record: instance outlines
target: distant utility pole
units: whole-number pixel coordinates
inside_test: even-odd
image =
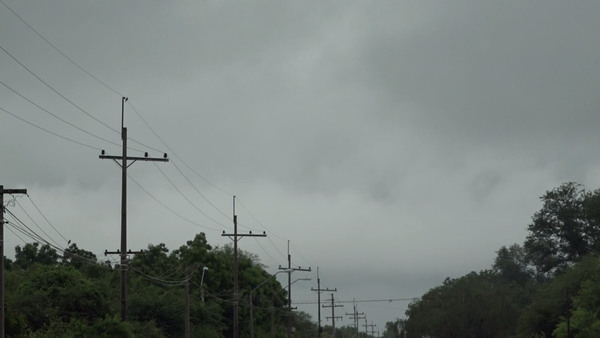
[[[317,289],[311,288],[311,291],[313,291],[317,292],[318,298],[318,337],[321,338],[322,327],[321,324],[321,309],[320,296],[321,292],[325,291],[330,292],[337,292],[337,288],[335,289],[327,289],[329,288],[321,289],[320,286],[319,269],[317,266]]]
[[[234,298],[233,305],[233,338],[239,338],[239,323],[238,308],[239,304],[238,283],[238,245],[237,245],[239,238],[246,237],[266,237],[266,233],[264,232],[261,234],[253,234],[250,232],[247,234],[238,234],[237,229],[237,216],[235,213],[235,196],[233,196],[233,212],[234,234],[228,234],[223,231],[222,236],[228,237],[233,240],[234,244],[234,290],[233,294]]]
[[[4,194],[27,194],[27,189],[4,189],[3,185],[0,185],[0,250],[0,334],[1,338],[5,338],[5,318],[4,295],[4,223],[5,225],[4,216]]]
[[[292,317],[291,296],[291,273],[295,271],[303,271],[310,272],[312,268],[304,269],[300,266],[297,268],[291,268],[290,242],[288,239],[288,267],[286,268],[279,266],[279,269],[282,270],[288,269],[288,318],[287,337],[290,338],[291,336],[291,321]]]
[[[341,319],[344,317],[340,316],[336,317],[335,314],[335,307],[343,307],[343,305],[341,304],[334,304],[334,296],[332,292],[331,294],[331,305],[327,305],[323,304],[323,306],[324,308],[331,307],[332,314],[331,317],[326,317],[327,319],[331,318],[332,320],[332,338],[336,337],[335,336],[335,320],[337,319]]]
[[[359,319],[362,319],[365,314],[362,312],[359,313],[356,308],[356,303],[354,299],[353,302],[353,309],[354,307],[353,313],[346,313],[346,315],[350,316],[350,319],[353,319],[354,323],[355,331],[356,336],[358,337],[359,333],[358,329],[359,327],[358,323]]]
[[[365,316],[365,324],[363,325],[365,328],[367,336],[369,333],[369,328],[371,328],[371,335],[374,335],[375,330],[374,328],[376,325],[372,323],[373,324],[367,324],[367,320]]]
[[[106,155],[104,150],[101,151],[100,159],[113,159],[122,169],[122,184],[121,217],[121,249],[115,252],[111,252],[105,251],[105,254],[120,254],[121,286],[121,296],[120,300],[121,320],[126,322],[127,312],[127,303],[126,299],[127,287],[127,255],[135,252],[127,251],[127,226],[126,210],[127,173],[127,168],[135,162],[138,161],[151,161],[168,162],[167,156],[166,152],[162,158],[149,158],[146,152],[144,157],[127,157],[127,128],[124,127],[124,103],[129,99],[125,97],[122,97],[122,156],[114,156]],[[133,162],[128,164],[128,160]],[[117,160],[121,160],[120,164]]]

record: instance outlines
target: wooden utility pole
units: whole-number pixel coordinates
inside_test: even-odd
[[[291,295],[291,273],[295,271],[301,271],[310,272],[311,268],[309,267],[306,269],[299,266],[298,268],[292,268],[291,266],[290,243],[289,239],[287,248],[288,252],[288,267],[286,268],[279,266],[279,270],[288,270],[288,305],[287,336],[289,338],[291,337],[291,324],[292,316]]]
[[[105,155],[105,150],[101,151],[100,159],[112,159],[122,168],[122,183],[121,206],[121,246],[120,250],[113,252],[105,251],[105,254],[120,254],[121,284],[121,293],[120,302],[121,320],[126,322],[127,312],[127,268],[128,264],[127,255],[135,252],[127,251],[127,225],[126,210],[127,174],[127,168],[137,161],[150,161],[167,162],[168,160],[166,152],[162,158],[149,158],[147,153],[142,157],[127,157],[127,128],[124,127],[124,103],[129,99],[123,96],[122,101],[122,156],[117,156]],[[120,164],[118,160],[122,161]],[[127,161],[133,161],[130,163]]]
[[[5,317],[4,294],[4,229],[4,223],[5,225],[4,216],[4,194],[27,194],[27,189],[4,189],[3,185],[0,185],[0,252],[0,337],[3,338],[5,337]]]
[[[365,324],[363,325],[365,328],[366,334],[368,335],[370,330],[372,336],[373,335],[374,335],[375,330],[374,328],[376,325],[372,323],[373,324],[367,324],[367,320],[365,316]],[[371,328],[371,330],[368,329]]]
[[[332,320],[332,338],[336,337],[335,336],[335,321],[336,319],[340,319],[344,318],[340,316],[336,317],[335,314],[335,307],[343,307],[343,305],[341,304],[334,304],[334,296],[332,292],[331,294],[331,305],[327,305],[323,304],[323,306],[324,308],[331,307],[332,314],[331,317],[326,317],[327,319],[331,318]]]
[[[318,337],[320,338],[321,336],[322,331],[321,320],[321,305],[320,298],[321,292],[325,291],[330,292],[337,292],[337,288],[335,289],[328,289],[330,288],[321,289],[320,286],[319,269],[317,266],[317,289],[311,288],[311,291],[316,291],[318,296]]]
[[[353,319],[354,323],[356,337],[357,336],[358,338],[359,334],[359,325],[358,323],[359,319],[365,318],[362,316],[365,316],[364,312],[361,312],[359,313],[356,308],[356,303],[354,299],[353,301],[353,313],[346,313],[346,315],[350,316],[350,319]]]
[[[233,240],[234,244],[234,285],[233,298],[234,296],[233,305],[233,338],[239,338],[239,317],[238,313],[239,309],[238,278],[238,248],[237,241],[243,237],[266,237],[266,233],[264,232],[261,234],[253,234],[250,232],[247,234],[239,234],[237,231],[237,216],[235,213],[235,196],[233,196],[233,213],[234,233],[232,234],[225,233],[223,230],[222,236],[226,236]]]

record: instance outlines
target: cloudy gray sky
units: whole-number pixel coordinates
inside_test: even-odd
[[[599,116],[600,2],[594,1],[374,1],[230,2],[220,1],[4,1],[0,6],[0,87],[1,183],[7,188],[27,188],[31,198],[62,235],[100,256],[105,249],[118,249],[120,232],[120,167],[98,157],[101,149],[119,155],[122,95],[130,98],[124,110],[131,155],[170,153],[171,163],[136,163],[129,168],[129,248],[136,249],[163,242],[173,250],[203,230],[212,246],[230,242],[219,234],[231,230],[232,198],[237,195],[236,211],[242,230],[267,231],[267,239],[243,239],[240,248],[258,255],[271,273],[287,263],[287,241],[291,240],[292,265],[320,267],[322,287],[337,288],[336,300],[403,299],[417,297],[449,277],[489,268],[499,246],[523,242],[531,215],[540,207],[539,195],[566,181],[576,181],[593,190],[600,185],[600,167],[597,154]],[[385,322],[403,316],[408,301],[362,302],[358,307],[382,332]],[[316,275],[296,273],[295,277],[313,277],[293,285],[293,302],[316,318],[315,296]],[[58,243],[67,245],[42,219],[28,198],[21,198],[21,205]],[[10,11],[9,7],[76,64],[61,55]],[[7,256],[22,240],[6,231]],[[64,138],[54,136],[9,114],[15,115]],[[10,208],[28,221],[18,205]],[[352,312],[350,303],[339,311]],[[349,318],[336,325],[351,325]]]

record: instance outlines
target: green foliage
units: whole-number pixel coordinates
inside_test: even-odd
[[[143,287],[131,287],[132,291],[129,298],[128,311],[129,317],[133,320],[143,322],[150,321],[154,321],[159,328],[164,332],[168,332],[170,336],[176,337],[184,335],[184,297],[183,288],[173,289],[150,284]]]
[[[561,318],[561,322],[553,332],[554,337],[568,337],[568,332],[570,329],[571,337],[600,337],[600,320],[598,310],[600,307],[600,287],[597,280],[585,280],[582,284],[577,296],[574,297],[572,314],[570,320],[570,325],[567,325],[566,315]]]
[[[6,289],[12,293],[10,305],[15,307],[27,323],[27,330],[36,331],[54,321],[68,322],[73,318],[80,318],[86,320],[105,316],[108,311],[108,303],[103,293],[92,281],[85,278],[80,272],[69,266],[58,266],[34,265],[27,270],[27,275],[21,273],[20,277],[28,277],[17,285],[9,284],[17,289]]]
[[[560,337],[567,337],[567,318],[569,318],[572,337],[596,337],[600,336],[600,319],[599,315],[600,303],[600,262],[598,262],[598,257],[587,257],[580,263],[575,266],[569,271],[552,282],[557,294],[562,287],[568,295],[563,302],[563,310],[560,317],[557,321],[559,323],[553,332],[553,336]],[[566,308],[570,308],[568,313]]]
[[[556,273],[564,270],[579,260],[584,256],[597,250],[600,245],[600,190],[586,192],[581,185],[572,182],[568,182],[559,187],[545,193],[541,198],[543,205],[542,209],[534,214],[533,223],[528,226],[529,233],[525,242],[525,248],[529,256],[536,267],[540,277],[551,277]]]
[[[527,298],[523,289],[518,288],[513,284],[508,284],[499,279],[491,272],[485,271],[480,273],[473,272],[465,276],[455,279],[447,278],[442,285],[431,290],[421,297],[421,299],[410,304],[406,312],[409,318],[406,322],[406,330],[413,336],[450,337],[509,337],[514,333],[520,310]]]
[[[569,309],[571,302],[571,296],[576,295],[576,308],[581,310],[579,319],[583,320],[585,315],[584,312],[588,310],[597,311],[596,304],[600,304],[600,297],[595,299],[586,297],[593,295],[595,290],[589,286],[589,283],[600,283],[600,263],[597,257],[589,256],[583,259],[571,268],[555,278],[539,286],[532,301],[525,310],[520,320],[519,331],[521,335],[532,335],[536,334],[551,338],[558,324],[564,322],[567,315],[571,313]],[[583,325],[584,321],[579,324]]]
[[[81,249],[77,247],[76,243],[72,243],[65,251],[62,260],[62,265],[70,265],[78,269],[79,269],[87,263],[97,263],[97,258],[92,252]]]
[[[498,251],[492,268],[495,274],[497,274],[500,278],[509,283],[513,282],[522,286],[532,281],[534,274],[533,268],[531,266],[525,249],[520,244],[514,244],[509,247],[502,246]]]
[[[22,269],[26,269],[34,264],[53,265],[57,264],[58,260],[58,254],[55,249],[54,249],[47,244],[45,244],[39,247],[39,243],[27,243],[21,248],[18,244],[15,248],[15,259],[14,266]]]
[[[405,332],[406,320],[401,319],[397,319],[397,320],[389,322],[386,322],[385,329],[383,336],[385,338],[403,338]]]
[[[189,281],[190,331],[192,337],[231,337],[232,318],[233,252],[231,246],[212,248],[207,242],[204,234],[199,234],[171,253],[164,244],[152,245],[131,259],[128,272],[128,322],[120,322],[120,268],[98,263],[96,256],[72,243],[61,258],[50,246],[33,243],[15,247],[16,257],[14,263],[6,259],[8,269],[5,277],[6,331],[8,337],[184,337],[185,280]],[[256,256],[244,252],[239,252],[239,282],[241,294],[261,285],[255,292],[255,305],[260,308],[274,307],[274,321],[279,329],[284,320],[285,294],[280,284],[274,279],[260,284],[272,276],[263,269]],[[269,311],[256,311],[255,330],[263,336],[268,335],[271,323]],[[241,301],[240,306],[240,332],[245,336],[249,331],[248,303]],[[205,291],[205,302],[201,300],[201,280]],[[203,267],[208,268],[202,281]]]

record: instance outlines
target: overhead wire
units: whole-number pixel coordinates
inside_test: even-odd
[[[217,300],[226,303],[233,304],[237,303],[233,300],[225,299],[217,295],[212,293],[208,290],[202,286],[201,286],[197,283],[193,281],[190,282],[202,290],[204,290],[205,294]]]
[[[182,215],[175,211],[157,198],[139,183],[129,175],[128,174],[128,178],[133,182],[143,191],[156,202],[162,206],[176,216],[185,221],[189,223],[197,226],[204,229],[208,230],[217,231],[221,231],[221,229],[213,228],[191,220]]]
[[[242,200],[238,199],[239,202],[242,207],[250,216],[256,222],[266,231],[270,234],[272,234],[276,237],[281,239],[282,240],[287,241],[287,239],[282,238],[284,237],[279,236],[265,227],[250,211],[245,205]],[[267,238],[275,250],[279,253],[281,257],[286,258],[286,256],[275,244],[272,239],[268,236],[267,237]]]
[[[171,185],[189,204],[199,212],[207,218],[212,221],[221,226],[226,227],[225,225],[220,222],[209,215],[198,207],[179,189],[174,183],[165,173],[155,162],[154,164],[155,166],[159,171],[162,175]]]
[[[31,227],[27,226],[22,220],[9,210],[5,209],[8,215],[18,223],[8,220],[7,224],[17,231],[35,241],[39,243],[43,243],[47,245],[60,254],[64,257],[68,257],[74,259],[78,261],[103,265],[96,260],[98,259],[91,259],[71,252],[68,248],[64,248],[58,245],[53,244],[34,231]],[[24,242],[26,242],[23,239],[11,230],[11,232]]]
[[[311,262],[308,261],[300,252],[290,241],[290,247],[293,248],[295,253],[306,263],[310,266],[312,266]]]
[[[26,97],[5,83],[0,80],[0,84],[1,84],[8,89],[20,97],[36,107],[46,113],[66,124],[86,134],[113,145],[120,146],[120,145],[116,143],[87,131],[64,119],[44,108],[30,99]]]
[[[188,164],[168,145],[142,116],[131,102],[128,102],[129,105],[136,114],[149,129],[159,140],[173,155],[175,157],[181,161],[184,165],[199,177],[207,183],[212,186],[216,189],[229,196],[233,196],[234,194],[228,192],[218,186],[207,179],[201,175]]]
[[[79,69],[91,77],[106,88],[119,96],[124,96],[113,88],[105,83],[82,67],[82,66],[67,55],[47,39],[38,31],[10,7],[2,0],[0,2],[14,15],[23,23],[30,29],[39,37],[56,51],[77,67]]]
[[[23,212],[29,219],[33,224],[35,224],[40,231],[53,242],[57,245],[59,245],[55,240],[44,231],[41,227],[27,212],[18,201],[16,198],[15,201],[20,208]]]
[[[135,113],[140,119],[147,127],[167,149],[173,156],[179,160],[189,169],[199,177],[207,183],[219,191],[229,196],[233,196],[234,195],[227,192],[201,175],[196,171],[179,156],[164,140],[146,120],[142,115],[135,107],[132,103],[128,101],[129,105]],[[172,159],[171,162],[176,169],[194,190],[211,206],[229,220],[233,219],[211,202],[182,171]],[[219,221],[218,224],[222,225]]]
[[[129,267],[131,270],[143,277],[154,282],[167,286],[178,286],[185,285],[185,283],[189,282],[190,278],[191,277],[186,277],[185,279],[179,280],[169,280],[154,276],[152,276],[138,269],[130,264]]]
[[[121,93],[101,80],[63,52],[55,45],[46,38],[23,18],[19,15],[3,1],[0,1],[5,7],[39,37],[57,52],[82,71],[107,89],[120,96],[123,97]],[[229,193],[212,182],[199,173],[179,156],[158,134],[130,102],[130,106],[142,121],[168,150],[190,170],[204,181],[223,193],[233,197],[233,194]],[[118,131],[101,121],[67,98],[38,76],[0,45],[0,47],[3,51],[41,82],[62,98],[90,117],[111,130],[118,133]],[[1,108],[1,109],[12,116],[17,118],[46,132],[72,142],[94,149],[98,148],[64,137],[27,121]],[[190,223],[207,229],[216,230],[192,221],[175,212],[157,199],[134,180],[130,177],[136,184],[152,198],[168,210]],[[226,217],[229,217],[207,199],[175,163],[173,163],[176,168],[186,180],[209,204]],[[131,141],[156,151],[161,151],[157,149],[130,138]],[[281,256],[285,256],[269,237],[269,242]],[[244,207],[253,218],[266,230],[269,230],[263,225]],[[274,260],[264,247],[258,244],[269,257]],[[271,231],[268,232],[283,240],[286,240]],[[117,145],[116,143],[100,138],[104,141]],[[201,211],[206,216],[215,222],[215,220]],[[184,198],[190,202],[188,198],[184,196]],[[215,223],[222,225],[219,221]],[[61,119],[65,123],[71,124]],[[174,186],[179,192],[181,191]],[[41,109],[37,104],[36,106]],[[141,151],[136,149],[132,150]],[[199,209],[192,204],[195,208]],[[74,126],[76,128],[85,131]]]
[[[79,69],[116,94],[123,96],[123,95],[102,81],[84,68],[78,63],[64,53],[41,34],[11,8],[3,2],[1,3],[7,8],[39,37],[43,40],[56,51],[72,63]],[[175,152],[168,145],[150,125],[138,111],[133,104],[129,103],[130,106],[142,121],[151,131],[169,150],[176,157],[181,160],[184,164],[205,181],[217,189],[224,193],[231,195],[221,188],[216,185],[194,170]],[[0,46],[6,54],[7,54],[35,77],[64,99],[92,117],[89,113],[85,112],[82,108],[76,105],[61,94],[34,73],[5,49]],[[205,200],[218,211],[226,217],[229,217],[218,208],[203,194],[197,188],[178,166],[173,164],[180,173]],[[160,152],[160,150],[153,148],[131,138],[131,141]],[[210,219],[220,225],[224,225],[209,216],[191,203],[197,209]],[[39,105],[34,104],[39,108],[49,113],[53,116],[57,118],[57,116],[40,107]],[[62,121],[70,125],[83,131],[82,129],[75,126],[64,120],[59,118]],[[100,138],[103,140],[118,146],[116,143]],[[187,201],[191,202],[188,198],[184,196]],[[263,251],[268,254],[264,247]],[[34,102],[27,100],[32,104]],[[23,95],[17,94],[24,98]],[[179,192],[181,191],[174,186]]]
[[[41,130],[47,133],[73,143],[92,149],[97,150],[101,150],[101,148],[84,143],[67,137],[61,135],[57,133],[51,131],[45,128],[35,124],[20,117],[1,107],[0,106],[0,110],[1,110],[7,114],[23,122]]]
[[[7,227],[6,229],[10,231],[14,236],[18,238],[25,244],[27,243],[24,239],[20,237],[17,233],[13,231],[11,227]]]
[[[66,242],[70,241],[69,240],[59,232],[56,228],[41,211],[36,204],[31,198],[29,194],[26,195],[32,204],[39,213],[46,221],[59,236]]]
[[[176,164],[177,163],[173,162],[172,163],[177,170],[184,178],[197,193],[202,196],[204,200],[208,203],[216,210],[229,220],[233,219],[213,204],[204,194],[202,194],[198,188],[192,182],[182,171]]]
[[[94,255],[96,258],[93,259],[79,255],[71,251],[71,249],[63,247],[54,240],[44,231],[30,215],[19,203],[14,197],[13,199],[14,205],[18,205],[33,223],[47,236],[51,238],[53,244],[35,231],[25,223],[17,216],[7,208],[4,209],[8,215],[18,223],[10,221],[6,222],[14,229],[22,234],[39,243],[44,243],[65,257],[82,262],[92,263],[102,265],[97,259],[98,256]],[[40,214],[48,223],[68,244],[70,243],[51,223],[48,219],[35,204],[32,199],[28,196],[33,205]],[[26,243],[23,239],[11,230],[10,230],[13,234]]]
[[[15,228],[25,235],[38,242],[42,242],[58,250],[63,251],[63,249],[51,243],[38,234],[28,226],[22,221],[13,213],[7,209],[7,213],[15,220],[20,224],[9,221],[9,223],[18,228]]]
[[[124,98],[124,95],[114,88],[110,86],[99,78],[87,70],[72,58],[70,57],[44,36],[8,5],[4,1],[0,0],[1,3],[14,15],[41,39],[57,52],[80,70],[110,91]],[[37,76],[0,46],[3,50],[23,67],[47,86],[54,91],[55,90]],[[140,142],[132,138],[129,138],[131,141],[154,151],[164,152]],[[110,129],[118,133],[119,131],[100,121],[86,112],[76,105],[75,106],[79,109],[94,119]],[[65,99],[67,99],[56,91],[55,92]],[[142,150],[133,149],[140,152]],[[68,100],[69,103],[74,104]]]
[[[107,124],[94,116],[78,105],[73,102],[36,74],[32,71],[24,64],[15,57],[3,47],[0,44],[0,49],[11,58],[47,87],[56,94],[62,98],[67,102],[97,122],[109,129],[117,133],[121,133],[119,131],[111,127]]]

